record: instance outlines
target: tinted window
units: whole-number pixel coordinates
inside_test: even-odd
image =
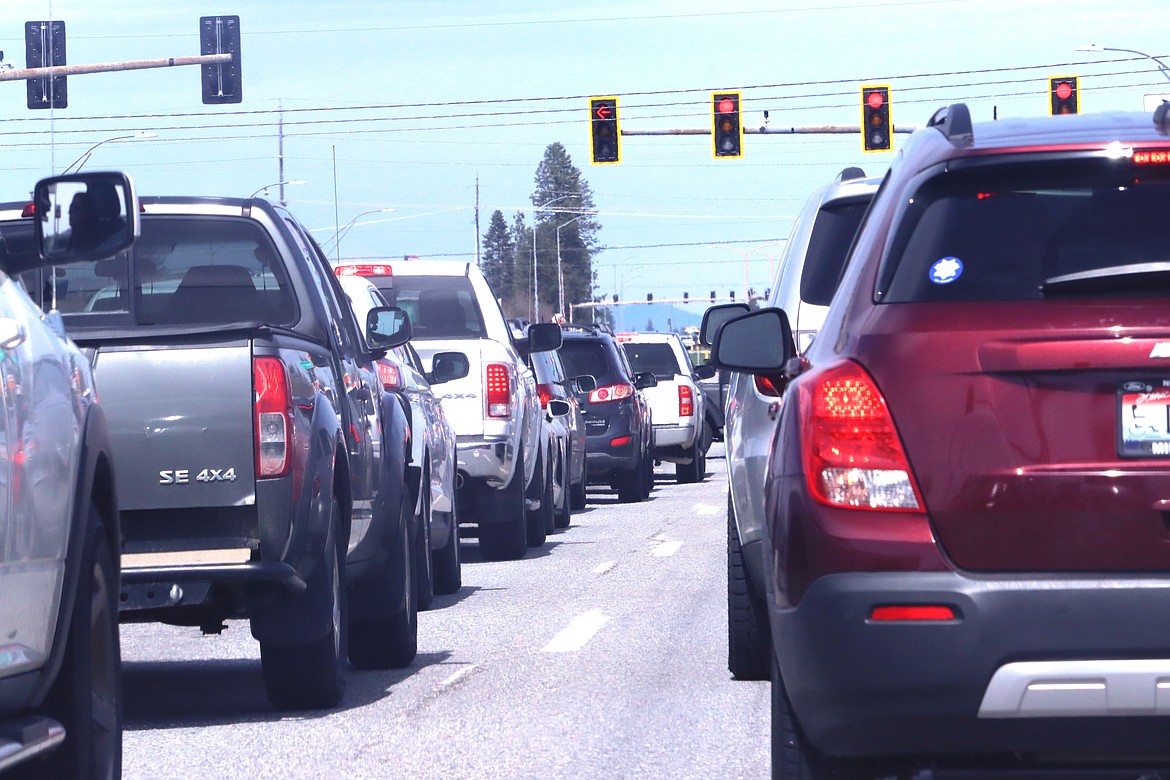
[[[422,339],[445,338],[476,338],[485,336],[483,321],[470,280],[462,276],[396,276],[392,278],[372,279],[390,303],[405,310],[411,319],[414,336]]]
[[[1170,291],[1170,269],[1163,269],[1160,285],[1152,286],[1148,275],[1134,274],[1144,264],[1170,260],[1170,221],[1164,216],[1170,203],[1170,172],[1163,168],[1136,169],[1128,159],[1066,159],[1017,164],[978,165],[951,171],[925,181],[908,201],[883,266],[879,298],[888,302],[1001,300],[1025,300],[1073,292],[1080,294],[1165,294]],[[1075,274],[1088,274],[1091,281],[1080,286],[1059,282]]]
[[[661,343],[635,343],[625,342],[622,346],[635,373],[651,372],[658,377],[669,378],[680,372],[679,366],[674,352],[669,344]]]
[[[826,205],[819,211],[811,234],[802,269],[800,296],[801,300],[817,305],[829,306],[839,281],[848,252],[870,201],[865,200]]]
[[[610,368],[606,347],[601,341],[576,339],[565,339],[559,352],[567,377],[575,377],[585,375],[591,375],[597,378],[610,376],[616,373],[615,368]]]
[[[283,264],[265,231],[249,220],[166,217],[142,220],[141,236],[131,251],[107,260],[67,265],[56,271],[56,304],[70,326],[173,324],[218,324],[242,321],[261,321],[274,324],[293,324],[298,315]],[[29,285],[46,306],[52,303],[53,281],[48,279],[37,286]]]

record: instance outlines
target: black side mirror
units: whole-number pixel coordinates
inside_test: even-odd
[[[469,358],[462,352],[449,351],[436,353],[432,359],[432,370],[427,376],[429,382],[433,385],[444,383],[465,377],[469,374],[470,368]]]
[[[656,376],[651,372],[642,372],[635,375],[634,380],[635,387],[639,389],[645,389],[657,386],[658,382]]]
[[[597,389],[597,383],[596,379],[593,375],[585,374],[576,377],[573,381],[576,387],[576,392],[581,393],[587,393]]]
[[[694,367],[694,376],[699,380],[704,380],[713,378],[716,374],[716,368],[709,363]]]
[[[562,344],[562,332],[560,326],[555,323],[541,323],[528,326],[529,351],[533,353],[558,350]]]
[[[111,257],[131,246],[140,233],[138,202],[131,179],[126,174],[111,172],[93,172],[51,177],[37,182],[33,198],[33,214],[38,252],[46,265],[56,265],[95,260]]]
[[[700,343],[705,346],[712,346],[715,333],[719,326],[731,319],[745,314],[750,310],[747,304],[731,303],[711,307],[704,313],[700,333]]]
[[[402,345],[411,339],[413,335],[412,325],[408,314],[402,309],[395,307],[375,307],[368,312],[366,326],[366,341],[372,349],[388,349]]]
[[[552,399],[548,401],[547,412],[551,418],[563,417],[569,414],[571,410],[570,405],[565,400]]]

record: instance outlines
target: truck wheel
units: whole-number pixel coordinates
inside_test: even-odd
[[[325,635],[316,641],[297,645],[288,645],[261,641],[261,658],[265,687],[270,702],[279,709],[329,709],[341,701],[345,690],[345,660],[347,656],[347,612],[344,559],[345,545],[338,543],[340,505],[335,496],[331,503],[331,520],[323,563],[309,580],[307,593],[297,598],[303,599],[326,588],[331,609],[331,626]]]
[[[500,516],[502,520],[495,522],[484,522],[481,518],[478,527],[481,554],[487,560],[514,560],[522,558],[527,549],[527,532],[523,456],[522,451],[517,457],[515,472],[511,481],[503,490],[497,492],[487,511]]]
[[[615,483],[617,488],[619,503],[632,503],[640,501],[646,497],[645,482],[645,456],[643,454],[633,469],[615,473]]]
[[[687,454],[691,459],[690,464],[676,464],[675,468],[677,481],[681,483],[694,483],[701,482],[705,476],[706,466],[706,458],[700,442],[697,438]]]
[[[536,471],[540,476],[540,509],[533,511],[526,510],[526,542],[528,547],[536,548],[542,546],[547,538],[548,529],[553,523],[553,512],[552,503],[553,489],[551,469],[551,463],[547,463],[543,453],[539,457]]]
[[[69,633],[62,667],[46,701],[47,713],[65,726],[66,737],[62,747],[47,756],[43,764],[32,764],[29,768],[35,772],[43,768],[48,778],[80,778],[84,780],[107,780],[121,775],[122,735],[121,676],[117,602],[119,585],[117,570],[96,506],[91,503],[83,546],[79,586],[70,618]]]
[[[419,483],[420,501],[420,514],[414,518],[416,532],[413,534],[415,559],[413,563],[415,591],[417,595],[418,611],[424,611],[430,608],[434,595],[434,574],[432,565],[430,548],[431,540],[431,499],[429,469],[421,475]]]
[[[571,506],[573,502],[572,494],[573,487],[570,481],[572,476],[568,473],[568,468],[569,458],[566,456],[562,461],[562,475],[563,485],[561,506],[555,510],[554,529],[563,529],[569,527],[571,520]],[[582,481],[582,488],[584,484]]]
[[[654,487],[654,459],[652,450],[648,450],[644,455],[644,462],[645,472],[643,485],[644,491],[644,498],[649,498]]]
[[[408,526],[412,513],[404,495],[400,508],[400,527],[402,535],[399,558],[387,568],[391,572],[398,572],[403,578],[405,593],[405,605],[395,613],[386,617],[367,618],[350,622],[349,660],[356,668],[364,670],[375,669],[401,668],[410,664],[417,655],[417,618],[418,604],[415,586],[416,578],[413,571],[415,558]]]
[[[766,680],[769,676],[769,658],[771,654],[771,640],[766,605],[756,592],[748,578],[729,493],[727,522],[728,576],[728,669],[736,680]]]
[[[452,594],[459,591],[462,585],[459,528],[459,521],[456,507],[451,514],[451,532],[446,545],[442,548],[432,553],[432,569],[434,573],[434,593],[442,595]]]
[[[570,505],[573,510],[585,509],[587,502],[587,498],[586,485],[587,481],[583,473],[580,481],[572,484],[570,491]]]

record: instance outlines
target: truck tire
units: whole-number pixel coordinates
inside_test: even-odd
[[[121,674],[117,602],[119,587],[117,568],[96,506],[91,503],[83,545],[79,585],[72,612],[63,664],[46,700],[46,712],[65,726],[66,737],[62,746],[39,762],[28,765],[31,776],[49,778],[79,778],[83,780],[110,780],[121,775],[122,735]]]
[[[481,519],[478,525],[480,549],[482,556],[489,561],[516,560],[523,557],[527,549],[527,532],[523,456],[522,452],[517,455],[516,467],[512,479],[506,487],[495,494],[486,511],[491,512],[503,518],[495,522],[485,522]]]
[[[446,545],[442,548],[432,552],[432,570],[434,574],[434,592],[439,595],[446,595],[458,592],[462,586],[459,523],[457,507],[453,505],[453,510],[451,514],[451,532]]]
[[[396,612],[385,617],[367,618],[350,621],[349,661],[360,670],[398,668],[408,666],[417,655],[418,602],[413,569],[416,557],[408,524],[413,515],[405,495],[400,505],[400,527],[403,537],[399,546],[399,559],[388,568],[390,572],[398,572],[403,578],[406,598],[405,605]]]
[[[423,471],[419,481],[420,513],[414,518],[415,532],[412,536],[415,556],[413,563],[414,581],[418,611],[424,611],[431,607],[434,596],[434,573],[432,564],[430,547],[431,541],[431,501],[429,469]]]
[[[329,709],[340,702],[345,692],[345,663],[347,655],[347,603],[344,560],[345,546],[338,539],[341,509],[337,498],[331,499],[331,519],[323,562],[307,583],[309,592],[296,598],[304,598],[327,588],[332,614],[331,625],[325,636],[315,641],[294,645],[265,641],[260,642],[262,668],[266,692],[271,703],[279,709]]]
[[[706,456],[698,436],[688,453],[692,461],[687,464],[676,464],[675,468],[677,481],[681,483],[698,483],[704,479],[706,470]]]
[[[573,510],[577,510],[586,508],[587,500],[587,493],[586,489],[587,481],[584,474],[580,481],[572,484],[570,492],[570,505]]]
[[[570,481],[572,476],[568,473],[569,459],[567,452],[561,463],[563,484],[562,497],[561,507],[555,508],[554,529],[567,529],[571,523],[571,514],[573,486]]]
[[[772,651],[766,604],[758,596],[748,578],[729,493],[727,523],[728,553],[728,668],[735,680],[768,680],[770,672],[769,661]]]
[[[532,511],[526,510],[526,542],[528,547],[535,548],[542,546],[546,542],[549,527],[553,525],[553,511],[552,502],[553,490],[551,466],[542,453],[538,459],[536,472],[540,475],[539,495],[540,503],[539,509]]]

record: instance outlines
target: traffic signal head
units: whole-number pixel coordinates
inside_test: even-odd
[[[861,131],[863,143],[863,151],[868,152],[890,151],[892,147],[892,120],[890,104],[890,89],[888,85],[862,86],[861,91],[862,116]]]
[[[1075,76],[1050,77],[1050,113],[1054,115],[1079,114],[1079,77]]]
[[[712,94],[713,136],[713,153],[716,158],[727,157],[742,157],[742,147],[743,133],[740,109],[741,96],[739,92],[718,92]]]
[[[242,99],[242,76],[239,16],[209,16],[200,18],[201,55],[232,54],[232,61],[225,63],[202,64],[201,68],[202,90],[202,103],[207,104],[241,103]]]
[[[590,98],[590,108],[591,164],[615,164],[620,162],[620,138],[617,96]]]

